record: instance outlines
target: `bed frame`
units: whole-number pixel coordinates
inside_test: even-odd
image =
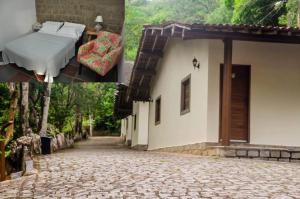
[[[77,57],[78,51],[81,45],[83,45],[84,36],[86,31],[87,30],[85,30],[78,41],[76,42],[75,47],[75,54]]]

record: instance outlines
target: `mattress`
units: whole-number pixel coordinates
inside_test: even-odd
[[[53,78],[59,75],[61,69],[64,68],[75,55],[75,46],[76,40],[73,38],[55,35],[45,33],[35,32],[37,33],[32,33],[8,43],[4,48],[2,56],[5,64],[13,63],[30,71],[33,71],[40,75],[45,75],[45,82],[53,82]]]

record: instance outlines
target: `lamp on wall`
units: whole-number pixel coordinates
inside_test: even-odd
[[[200,64],[196,58],[195,56],[192,62],[193,62],[194,69],[198,68],[199,70],[200,68]]]
[[[103,17],[101,16],[97,16],[95,22],[97,23],[95,27],[96,32],[99,32],[102,28],[101,23],[103,23]]]

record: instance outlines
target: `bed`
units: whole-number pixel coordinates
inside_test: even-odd
[[[81,24],[76,24],[65,22],[66,23],[58,22],[45,22],[42,29],[38,32],[32,33],[15,40],[9,43],[5,46],[2,54],[4,63],[7,64],[12,63],[27,70],[32,71],[39,75],[45,75],[44,82],[53,82],[53,78],[59,75],[61,69],[64,68],[75,55],[76,48],[76,44],[81,40],[83,32],[84,32],[85,26]]]

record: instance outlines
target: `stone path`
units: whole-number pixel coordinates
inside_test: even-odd
[[[145,152],[138,152],[122,148],[118,138],[91,138],[90,140],[79,143],[75,148],[47,156],[41,156],[38,163],[39,171],[38,175],[22,178],[17,180],[0,183],[0,198],[111,198],[115,199],[122,198],[147,198],[151,199],[158,198],[210,198],[214,199],[225,198],[255,198],[259,199],[268,198],[281,199],[300,198],[300,163],[273,162],[269,161],[242,159],[228,159],[176,154]]]

